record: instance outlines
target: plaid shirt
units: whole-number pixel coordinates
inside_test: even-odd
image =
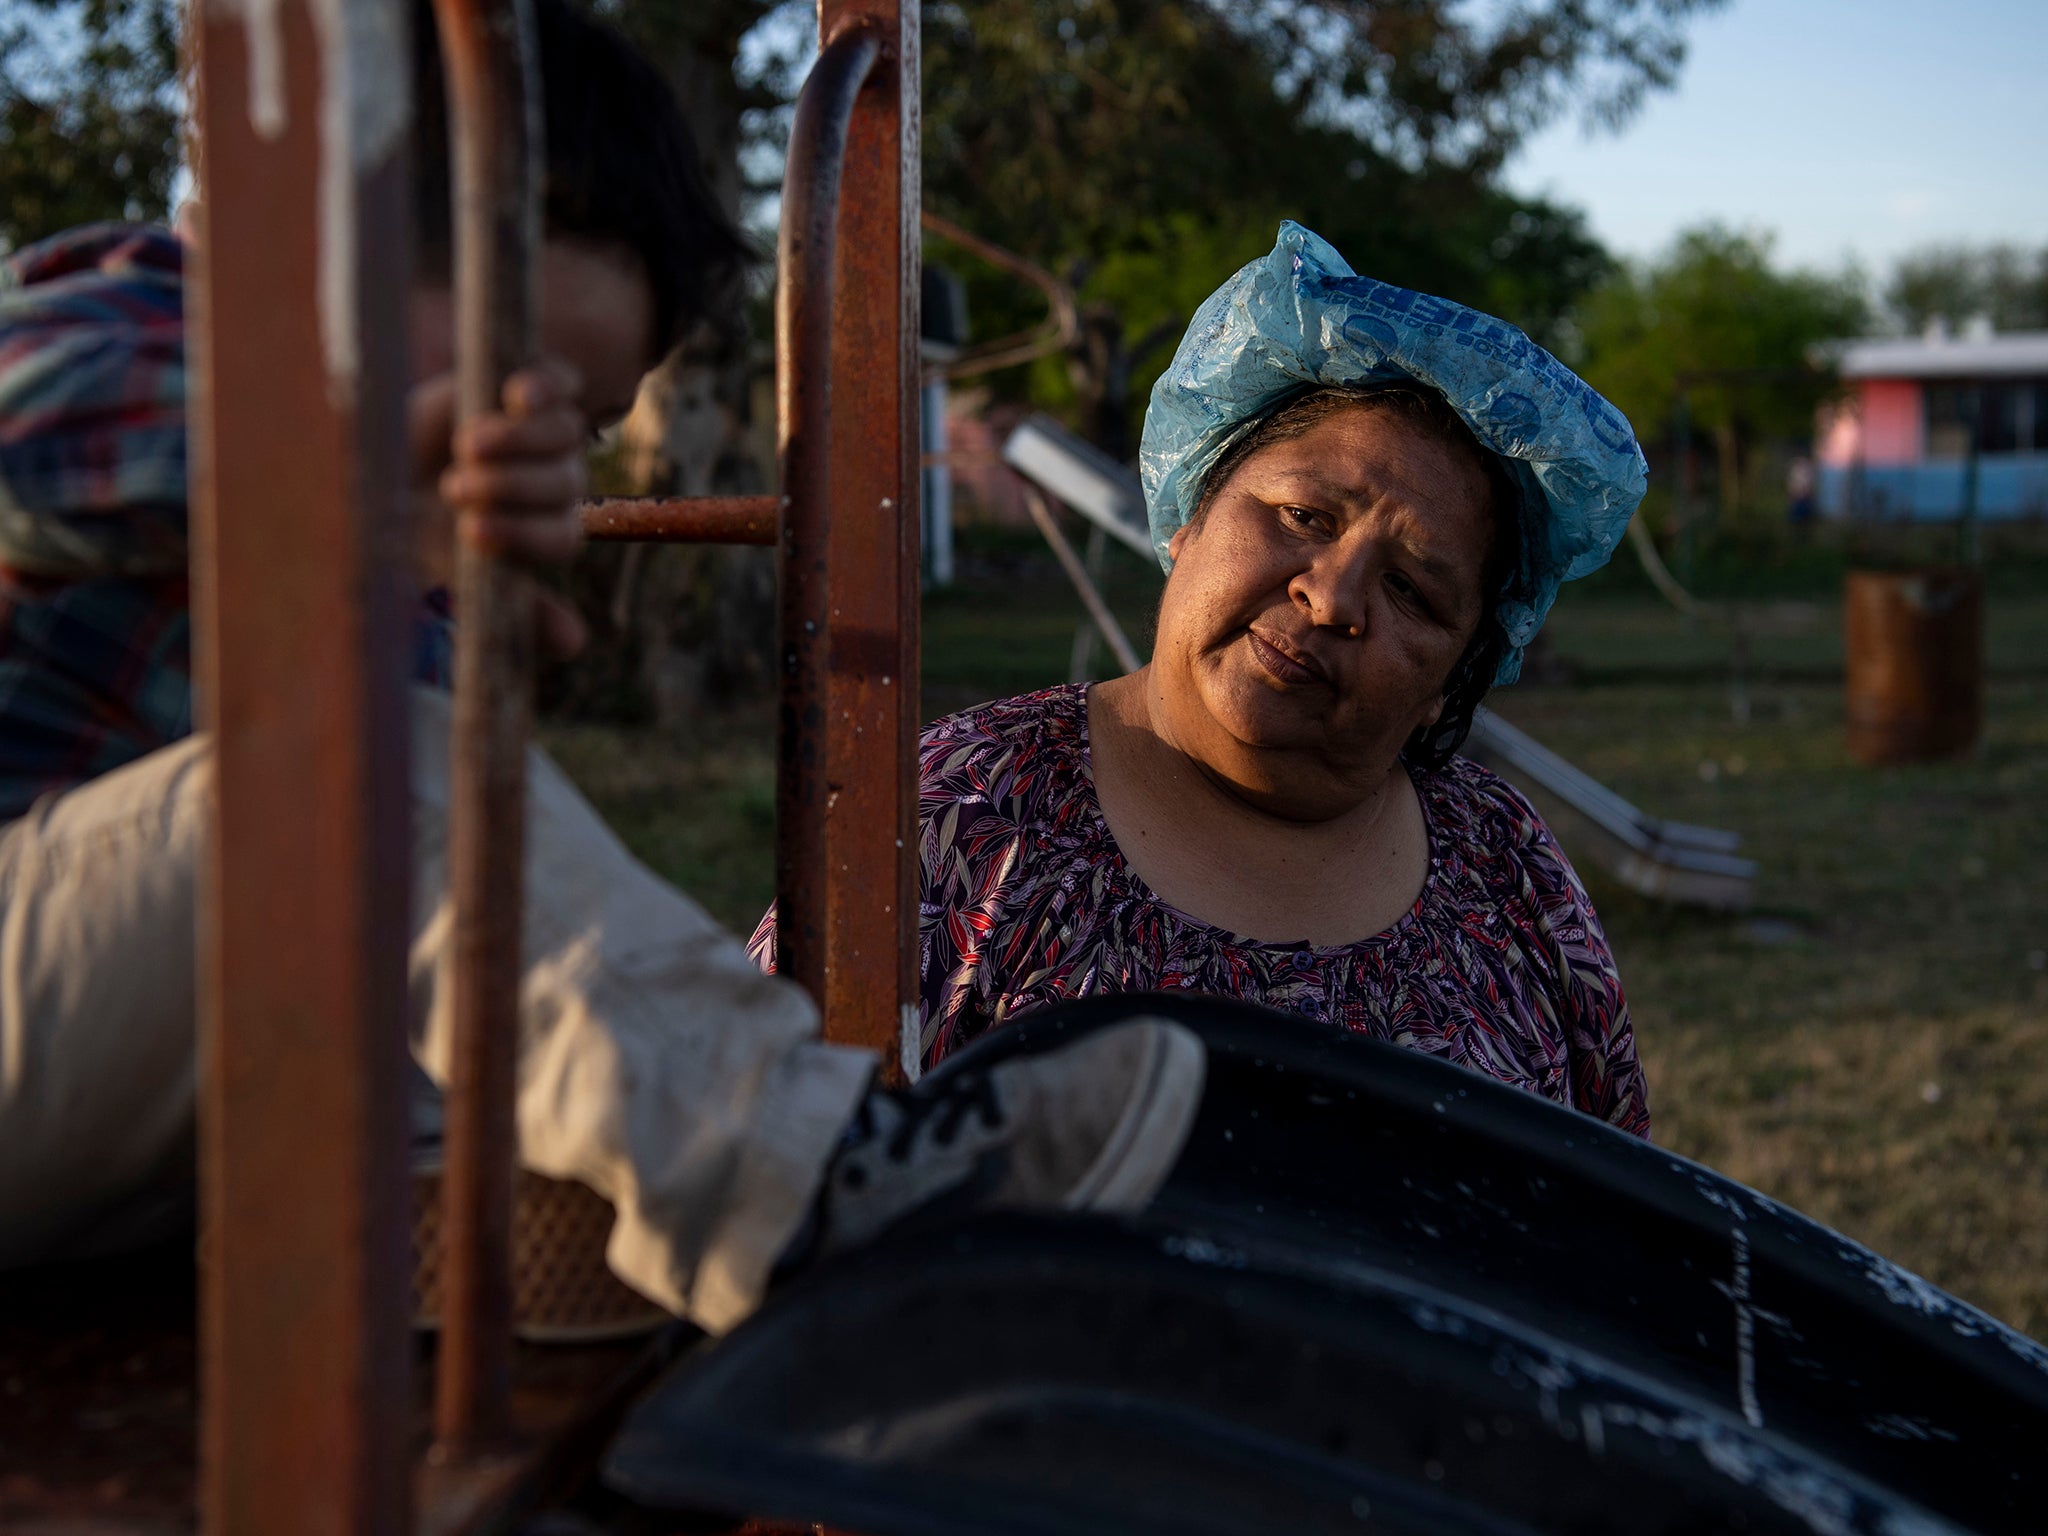
[[[79,228],[19,251],[0,265],[0,824],[22,815],[41,796],[73,787],[178,740],[192,730],[186,532],[186,407],[181,248],[162,228],[104,224]],[[448,649],[445,624],[429,618],[420,627],[419,671],[426,681],[446,682]]]
[[[25,248],[0,265],[0,822],[22,814],[39,795],[75,785],[175,741],[191,730],[186,534],[185,374],[179,245],[161,229],[97,224]]]

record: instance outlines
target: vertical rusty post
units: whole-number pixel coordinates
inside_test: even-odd
[[[875,48],[845,129],[843,185],[829,198],[817,178],[833,180],[829,150],[794,131],[785,189],[778,342],[786,494],[783,766],[786,777],[823,779],[815,801],[785,793],[778,843],[779,936],[789,971],[818,997],[829,1039],[881,1048],[889,1059],[916,986],[916,741],[919,701],[919,284],[920,262],[917,6],[907,0],[820,0],[821,57],[805,94],[840,109],[853,48]],[[833,258],[840,303],[811,275]],[[818,210],[836,200],[837,228],[819,227]]]
[[[524,757],[530,724],[533,597],[530,580],[458,537],[456,666],[448,857],[454,913],[451,1077],[446,1110],[443,1317],[436,1385],[436,1431],[441,1454],[459,1457],[485,1450],[510,1435],[511,1286],[510,1261],[515,1134],[514,1098],[523,903]],[[499,409],[504,379],[534,356],[538,303],[540,109],[530,0],[434,0],[447,78],[453,160],[458,422]]]
[[[268,1536],[288,1530],[371,1536],[402,1530],[408,1519],[407,1391],[404,1036],[409,850],[405,707],[404,294],[409,238],[403,162],[409,100],[406,15],[397,0],[352,0],[348,5],[198,0],[191,19],[203,231],[190,280],[196,606],[200,719],[212,736],[216,803],[200,916],[202,1276],[202,1526],[213,1536]]]
[[[921,371],[919,353],[921,266],[918,5],[915,0],[822,0],[822,36],[855,26],[879,28],[884,52],[856,107],[849,140],[839,255],[841,292],[860,297],[835,308],[831,367],[847,387],[830,447],[834,502],[829,579],[833,635],[827,719],[828,760],[835,793],[828,799],[826,1029],[833,1039],[880,1049],[892,1064],[903,1029],[901,1013],[917,996],[917,780],[914,755],[920,722],[921,502]]]
[[[788,149],[779,239],[776,308],[778,452],[783,501],[778,586],[779,711],[776,844],[779,969],[803,985],[823,1007],[827,1002],[827,838],[835,789],[827,721],[833,636],[831,541],[836,486],[833,478],[835,270],[848,133],[862,86],[880,53],[880,34],[873,28],[856,28],[827,39],[797,103]]]

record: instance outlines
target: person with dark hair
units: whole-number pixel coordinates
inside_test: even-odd
[[[657,359],[688,336],[693,324],[729,315],[752,252],[748,242],[713,196],[688,129],[657,68],[615,30],[553,0],[535,7],[535,51],[540,61],[544,131],[543,224],[551,243],[606,247],[638,272],[648,285],[652,353]],[[413,0],[413,48],[415,76],[413,191],[417,275],[444,288],[450,280],[452,244],[449,132],[437,30],[429,0]]]
[[[186,379],[180,243],[159,229],[109,224],[70,232],[0,262],[0,1268],[117,1251],[181,1233],[193,1218],[196,885],[214,808],[211,743],[192,731],[186,568]],[[635,860],[537,749],[529,755],[517,1112],[521,1161],[535,1173],[590,1185],[617,1211],[606,1254],[615,1272],[645,1296],[716,1331],[757,1306],[772,1275],[940,1207],[1026,1205],[1131,1210],[1169,1174],[1199,1101],[1205,1053],[1182,1026],[1142,1018],[1045,1055],[898,1095],[876,1089],[873,1054],[820,1043],[815,1006],[796,986],[759,974],[736,939]],[[560,0],[536,0],[546,118],[546,220],[539,272],[541,360],[506,383],[502,410],[453,432],[445,121],[432,27],[418,0],[419,266],[408,318],[414,375],[410,421],[425,587],[451,563],[455,505],[490,503],[460,534],[529,567],[553,566],[577,552],[589,430],[624,413],[642,376],[737,280],[746,245],[706,189],[678,108],[657,73],[615,34]],[[411,1012],[416,1167],[430,1172],[438,1153],[438,1090],[449,1067],[448,698],[425,685],[412,694],[414,868]],[[447,657],[445,605],[423,617],[418,657],[423,682],[441,681]],[[546,615],[556,641],[575,644],[573,615]]]
[[[1167,571],[1150,662],[1129,676],[991,703],[933,723],[922,737],[922,1008],[915,1054],[927,1066],[1027,1011],[1088,994],[1186,989],[1263,1003],[1445,1057],[1646,1136],[1646,1093],[1620,980],[1584,887],[1538,815],[1514,789],[1456,752],[1489,685],[1509,679],[1562,581],[1604,562],[1643,492],[1643,462],[1625,420],[1520,332],[1461,306],[1357,277],[1322,240],[1288,223],[1273,254],[1245,267],[1202,307],[1151,397],[1140,458],[1155,546]],[[756,955],[773,964],[773,914],[756,934]]]

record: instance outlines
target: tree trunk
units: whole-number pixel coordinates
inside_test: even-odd
[[[1741,505],[1741,458],[1739,429],[1732,418],[1716,426],[1714,434],[1716,447],[1719,502],[1724,526],[1733,527],[1738,519]]]
[[[1133,428],[1134,413],[1142,419],[1142,407],[1135,412],[1131,386],[1134,372],[1160,347],[1179,338],[1185,318],[1172,314],[1128,345],[1123,320],[1112,305],[1095,302],[1081,309],[1079,334],[1068,353],[1069,376],[1076,392],[1081,435],[1122,463],[1134,459],[1138,445]],[[1077,284],[1086,279],[1084,268],[1072,280]]]
[[[1093,303],[1081,311],[1079,332],[1069,353],[1069,375],[1076,392],[1081,435],[1120,462],[1131,457],[1129,385],[1131,361],[1125,348],[1122,319],[1110,305]]]

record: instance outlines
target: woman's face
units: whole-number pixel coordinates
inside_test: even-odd
[[[1154,648],[1152,686],[1173,743],[1262,807],[1297,820],[1323,820],[1356,807],[1381,784],[1409,735],[1441,714],[1443,687],[1483,614],[1482,585],[1493,529],[1487,478],[1475,464],[1391,410],[1341,408],[1297,437],[1269,445],[1243,460],[1197,522],[1176,533]]]

